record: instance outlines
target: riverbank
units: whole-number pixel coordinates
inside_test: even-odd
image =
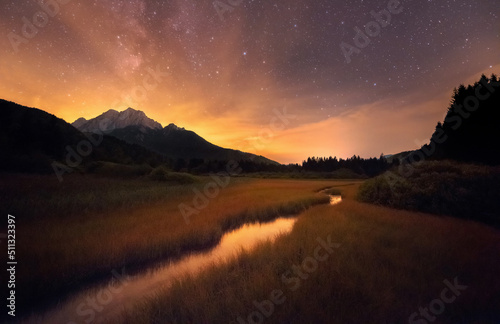
[[[437,323],[498,323],[500,319],[500,295],[500,282],[497,278],[500,268],[500,261],[497,256],[500,249],[500,231],[475,222],[383,207],[358,202],[352,198],[356,195],[357,188],[350,186],[342,188],[342,203],[335,207],[324,205],[311,208],[302,214],[290,234],[280,238],[273,244],[263,244],[251,253],[244,253],[226,265],[214,267],[195,278],[185,277],[171,288],[154,298],[144,301],[143,305],[130,312],[116,323],[374,323],[422,323],[431,321]],[[321,250],[321,241],[331,243],[330,251]]]
[[[17,201],[3,200],[2,209],[8,210],[14,206],[20,206],[15,213],[16,218],[20,219],[17,238],[19,259],[24,265],[19,267],[18,304],[18,313],[23,314],[40,311],[64,299],[70,294],[96,282],[109,280],[115,273],[132,273],[160,260],[175,259],[186,253],[205,250],[216,245],[224,233],[249,222],[268,221],[282,215],[298,214],[314,204],[328,203],[329,198],[316,192],[320,188],[345,182],[339,181],[320,181],[233,179],[224,187],[219,187],[219,194],[208,199],[208,203],[186,222],[180,204],[193,205],[193,200],[213,179],[206,177],[193,184],[182,185],[149,181],[103,180],[98,178],[74,177],[68,180],[63,188],[42,177],[28,181],[21,176],[16,184],[9,189],[9,182],[3,182],[0,192],[5,196],[16,196]],[[37,208],[33,215],[27,215],[31,208]],[[106,199],[111,201],[110,206],[106,206]],[[24,198],[24,205],[19,201]],[[82,208],[87,203],[88,209]]]
[[[469,164],[452,161],[426,161],[419,163],[402,165],[374,178],[365,181],[359,190],[358,199],[364,202],[395,208],[452,216],[479,221],[500,228],[500,202],[498,198],[500,194],[500,167]]]
[[[288,235],[298,217],[287,217],[264,223],[247,224],[224,235],[216,247],[207,251],[187,254],[175,261],[165,262],[160,262],[133,276],[125,275],[110,281],[106,285],[94,287],[80,292],[46,313],[35,315],[22,322],[28,324],[58,323],[107,323],[120,317],[123,309],[130,309],[142,303],[145,299],[153,297],[159,292],[171,286],[179,278],[186,275],[195,276],[200,272],[214,264],[223,264],[244,250],[250,252],[258,243],[267,241],[272,242],[278,235]]]

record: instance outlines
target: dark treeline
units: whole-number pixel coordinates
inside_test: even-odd
[[[371,177],[379,174],[385,171],[394,164],[388,162],[386,158],[382,155],[378,158],[373,158],[365,159],[355,156],[345,159],[337,159],[336,157],[322,158],[317,158],[313,157],[308,159],[302,163],[302,168],[307,171],[322,172],[332,172],[341,169],[347,169],[359,174]]]
[[[171,168],[175,171],[181,171],[199,174],[204,174],[216,172],[225,171],[229,161],[221,160],[195,159],[177,159],[172,162]],[[262,163],[248,160],[242,160],[237,162],[243,173],[264,172],[281,172],[298,171],[301,167],[298,165],[286,165]]]
[[[286,165],[258,163],[251,161],[237,161],[242,173],[255,173],[259,172],[278,173],[329,173],[341,170],[350,170],[353,174],[371,177],[380,174],[400,161],[395,159],[396,162],[390,163],[381,155],[380,158],[373,158],[365,159],[355,156],[345,159],[334,157],[311,157],[299,164],[292,164]],[[177,159],[169,166],[175,171],[180,171],[201,174],[224,171],[227,165],[227,161],[214,161],[199,159],[183,160],[185,159]]]
[[[500,117],[500,81],[494,73],[489,79],[483,74],[478,82],[467,86],[461,85],[454,90],[448,111],[443,123],[438,123],[429,143],[416,152],[420,157],[413,156],[414,160],[423,158],[438,159],[449,159],[466,162],[473,162],[493,165],[500,164],[500,129],[499,125]]]

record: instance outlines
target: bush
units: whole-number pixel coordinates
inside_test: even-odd
[[[197,177],[187,173],[175,172],[170,171],[166,168],[164,166],[160,166],[151,171],[148,177],[152,180],[164,182],[173,182],[179,184],[186,184],[198,182],[199,180]]]
[[[500,224],[500,168],[465,164],[449,161],[432,161],[406,166],[415,168],[409,177],[401,177],[396,169],[367,181],[361,186],[357,197],[360,201],[397,208],[413,210],[431,213],[448,215],[479,220],[494,224]]]

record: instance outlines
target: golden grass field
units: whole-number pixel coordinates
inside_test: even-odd
[[[196,215],[191,216],[188,225],[178,207],[182,202],[190,206],[195,195],[193,188],[202,189],[210,179],[201,177],[198,183],[187,185],[179,185],[149,181],[114,180],[76,176],[63,184],[63,188],[50,177],[26,178],[21,177],[2,182],[3,187],[1,191],[4,196],[10,196],[11,212],[19,221],[17,236],[17,254],[24,266],[18,268],[19,284],[19,302],[28,309],[51,300],[57,300],[68,292],[75,291],[96,280],[109,279],[112,269],[119,270],[126,266],[127,271],[134,271],[156,261],[174,258],[191,251],[201,250],[214,246],[226,231],[250,221],[268,220],[276,217],[301,212],[311,205],[328,202],[328,198],[316,191],[339,181],[263,180],[243,179],[235,178]],[[33,194],[33,186],[40,189]]]
[[[333,206],[323,205],[311,208],[301,214],[291,234],[281,237],[273,244],[263,244],[251,253],[245,253],[226,265],[218,265],[194,278],[184,278],[170,290],[146,301],[117,322],[124,323],[390,323],[499,323],[500,315],[500,257],[500,232],[479,223],[381,207],[357,202],[353,198],[357,189],[355,185],[341,188],[344,200],[340,205]],[[303,271],[307,278],[289,282],[283,281],[282,275],[314,254],[319,238],[328,238],[341,245],[332,252],[326,261],[319,262],[316,270],[310,273]],[[443,303],[445,309],[440,309],[439,302],[446,280],[455,284],[455,277],[459,285],[468,286],[450,303]],[[282,292],[280,303],[264,308],[266,315],[247,317],[259,309],[254,305],[269,299],[274,289]],[[418,314],[420,307],[429,308],[430,303],[439,314],[428,313],[430,321]],[[453,296],[448,289],[443,296],[449,300]],[[413,313],[417,314],[410,320]]]
[[[49,300],[57,300],[100,279],[109,279],[112,269],[138,270],[160,260],[178,257],[191,251],[206,249],[216,244],[224,232],[250,221],[269,220],[278,216],[300,213],[298,220],[290,234],[278,238],[273,244],[264,243],[251,252],[246,252],[227,264],[217,265],[194,278],[183,278],[169,290],[159,292],[155,298],[145,300],[121,317],[116,319],[117,323],[251,323],[251,313],[256,324],[261,322],[255,305],[270,299],[273,291],[282,291],[281,303],[273,305],[272,311],[262,317],[262,322],[279,323],[428,323],[418,313],[420,307],[426,307],[441,296],[446,280],[468,286],[435,317],[433,323],[500,323],[500,303],[500,231],[475,222],[366,204],[354,200],[361,181],[252,179],[235,178],[197,215],[192,215],[187,225],[178,207],[180,203],[190,204],[194,196],[193,188],[201,189],[211,179],[202,177],[195,184],[181,185],[143,180],[122,180],[72,176],[63,186],[44,176],[28,178],[20,176],[1,182],[0,195],[11,200],[7,206],[4,200],[2,208],[14,210],[19,221],[17,237],[17,254],[23,265],[18,271],[20,300],[27,311]],[[325,261],[318,262],[316,270],[299,275],[287,272],[315,254],[319,238],[328,239],[339,244]],[[328,198],[317,191],[332,186],[330,192],[342,192],[343,202],[335,206],[327,205]],[[416,312],[413,322],[408,319]]]

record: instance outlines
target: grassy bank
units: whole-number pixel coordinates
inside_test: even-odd
[[[431,161],[418,164],[408,165],[391,171],[382,175],[366,181],[359,190],[358,198],[362,201],[391,207],[467,218],[481,221],[500,226],[500,202],[498,198],[500,194],[500,168],[466,164],[450,161]]]
[[[218,196],[210,199],[207,205],[191,216],[188,225],[179,209],[180,203],[192,206],[197,190],[202,193],[205,187],[213,179],[200,177],[196,183],[187,185],[144,179],[133,180],[111,179],[75,175],[68,178],[61,184],[54,177],[8,176],[1,182],[0,189],[3,212],[15,215],[17,220],[17,259],[24,265],[18,269],[18,312],[25,313],[49,301],[57,300],[69,292],[78,290],[87,284],[101,278],[109,279],[111,270],[125,267],[129,272],[161,259],[175,258],[187,252],[205,249],[214,245],[219,241],[224,232],[247,222],[267,221],[278,216],[299,213],[313,205],[328,202],[327,198],[316,192],[319,188],[341,182],[232,179],[226,188],[220,188]]]
[[[105,177],[94,175],[82,175],[76,174],[65,177],[63,182],[59,182],[57,178],[52,175],[0,174],[0,212],[21,215],[26,220],[62,218],[60,219],[71,219],[75,217],[87,216],[114,211],[125,211],[132,207],[146,206],[161,200],[169,200],[191,193],[191,187],[186,185],[204,181],[203,178],[171,172],[168,176],[162,174],[162,179],[158,176],[157,172],[163,169],[155,169],[150,171],[143,177],[127,177],[122,174],[118,176]]]
[[[144,302],[117,322],[126,323],[248,323],[248,316],[253,313],[255,322],[282,323],[409,323],[409,317],[416,313],[415,321],[423,318],[418,314],[420,306],[428,308],[430,303],[443,297],[442,292],[446,287],[445,280],[454,283],[455,277],[459,285],[466,286],[452,302],[443,303],[444,309],[432,320],[436,323],[497,323],[500,319],[500,294],[500,282],[497,278],[500,268],[500,261],[497,256],[500,245],[500,232],[491,228],[474,222],[376,206],[355,201],[356,186],[342,187],[343,203],[335,206],[324,205],[312,208],[301,214],[291,234],[278,238],[274,244],[263,244],[250,253],[244,253],[226,265],[216,266],[194,278],[184,277],[172,288]],[[312,266],[303,263],[309,257],[314,257],[319,244],[317,238],[326,239],[341,245],[334,248],[326,260],[317,262],[317,268],[310,271]],[[266,314],[259,321],[257,304],[270,299],[274,290],[281,291],[280,303],[265,307]],[[297,274],[292,274],[294,265],[301,267],[303,279]],[[293,285],[282,279],[282,274],[295,278]],[[449,288],[444,295],[448,299],[451,295]]]

